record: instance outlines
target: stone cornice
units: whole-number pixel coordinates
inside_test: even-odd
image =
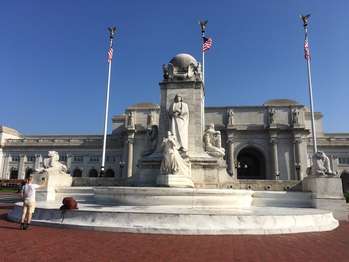
[[[323,146],[343,146],[348,147],[349,145],[349,133],[348,135],[341,137],[333,137],[329,136],[325,137],[317,137],[317,141],[318,145]],[[312,144],[312,138],[310,137],[307,138],[308,145]]]
[[[16,130],[15,129],[0,125],[0,133],[4,133],[20,137],[24,136]]]
[[[103,142],[103,136],[38,136],[32,137],[27,137],[20,139],[7,139],[4,147],[53,147],[51,148],[58,147],[79,147],[88,148],[101,147]],[[108,147],[122,147],[121,138],[108,136],[107,139],[107,143]]]

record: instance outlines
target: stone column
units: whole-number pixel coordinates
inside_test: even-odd
[[[294,165],[295,169],[295,178],[299,180],[302,179],[301,159],[301,142],[302,142],[301,138],[297,138],[294,140],[295,156],[295,161]]]
[[[3,170],[4,163],[5,159],[5,156],[1,147],[1,144],[0,146],[0,179],[3,178],[4,175]]]
[[[89,165],[89,161],[90,159],[89,154],[91,153],[86,154],[88,155],[82,155],[82,166],[80,167],[82,171],[82,177],[89,177],[89,172],[91,167]]]
[[[233,177],[235,176],[234,157],[234,142],[232,137],[229,137],[227,141],[228,147],[228,154],[227,158],[228,162],[228,173]]]
[[[72,175],[71,172],[72,157],[72,155],[71,154],[67,154],[67,162],[66,163],[68,171],[67,172]]]
[[[130,134],[127,141],[128,146],[128,150],[127,167],[127,178],[131,178],[132,177],[133,169],[133,151],[134,137],[134,133]]]
[[[40,163],[41,165],[42,158],[40,154],[36,154],[35,156],[34,169],[36,170],[40,168],[41,167]]]
[[[275,180],[279,180],[280,176],[280,174],[278,162],[278,154],[277,139],[275,138],[271,138],[270,143],[271,141],[272,149],[272,161],[273,173],[272,171]]]
[[[25,154],[24,155],[20,155],[19,167],[18,172],[18,179],[24,179],[25,177],[25,163],[27,160],[27,158]]]
[[[2,173],[2,179],[9,179],[9,164],[11,156],[7,154],[4,154],[3,156],[3,160],[2,171],[1,169]]]
[[[176,79],[170,78],[172,79],[165,79],[160,83],[161,95],[160,113],[159,130],[159,141],[166,137],[170,126],[170,121],[168,111],[173,102],[176,95],[183,97],[183,102],[188,105],[189,115],[189,120],[188,127],[189,131],[188,136],[188,155],[191,157],[201,156],[204,154],[203,143],[203,135],[205,127],[204,112],[204,95],[203,84],[200,79],[184,80],[180,78]],[[161,143],[158,143],[157,152],[161,152]],[[196,64],[198,62],[192,61]]]

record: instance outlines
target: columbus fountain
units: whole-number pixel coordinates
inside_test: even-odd
[[[201,65],[189,54],[179,54],[163,67],[163,79],[160,83],[161,96],[160,107],[159,136],[158,143],[153,153],[142,158],[140,162],[140,171],[130,186],[97,186],[92,188],[76,187],[71,186],[72,180],[58,160],[57,154],[51,152],[44,169],[36,172],[33,177],[39,183],[45,183],[45,187],[37,192],[37,207],[33,217],[33,223],[54,226],[75,227],[111,231],[174,234],[272,234],[325,231],[332,230],[338,226],[338,221],[333,215],[333,208],[328,203],[332,198],[342,202],[340,179],[325,172],[321,174],[315,172],[318,168],[303,181],[303,192],[273,191],[259,191],[225,188],[213,189],[208,186],[197,188],[193,180],[209,185],[210,180],[223,182],[236,179],[229,174],[224,159],[226,153],[221,144],[221,135],[212,123],[205,128],[204,109],[204,85],[202,80]],[[79,209],[66,211],[63,218],[60,209],[62,199],[67,196],[73,197],[79,201]],[[17,203],[8,216],[12,221],[18,221],[21,213],[21,203]],[[321,170],[324,166],[320,157],[316,162]],[[149,180],[154,181],[153,186],[142,186]],[[314,195],[322,195],[322,198],[316,198],[315,204]],[[321,201],[323,209],[318,208]]]

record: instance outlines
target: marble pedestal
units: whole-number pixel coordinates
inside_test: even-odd
[[[317,208],[333,211],[334,217],[340,220],[348,220],[348,216],[349,212],[348,207],[344,198],[342,188],[342,182],[340,177],[328,176],[308,176],[302,181],[303,191],[309,191],[313,193],[313,206]]]
[[[340,178],[341,177],[323,176],[309,176],[305,178],[304,179],[302,183],[303,185],[303,191],[310,191],[314,193],[315,193],[317,198],[325,198],[340,199],[344,199],[342,187],[342,182]]]
[[[56,196],[56,189],[60,187],[68,187],[72,185],[72,178],[70,175],[63,172],[45,172],[41,173],[33,173],[34,183],[39,184],[43,184],[45,182],[46,186],[38,189],[36,193],[36,200],[39,201],[50,201],[55,200]]]
[[[195,187],[204,188],[219,188],[226,187],[227,184],[231,184],[236,180],[228,174],[226,164],[223,159],[217,159],[209,156],[205,154],[198,156],[190,156],[191,172],[191,176],[187,178],[191,179]],[[160,174],[161,156],[154,154],[155,155],[142,159],[141,164],[141,172],[136,175],[132,185],[137,186],[157,186],[155,185],[168,186],[164,183],[166,178],[160,178]],[[176,181],[180,180],[184,181],[184,179],[170,177],[171,181]],[[158,177],[161,180],[158,181]]]
[[[192,169],[191,170],[192,175],[192,179],[196,187],[205,188],[220,188],[225,187],[226,184],[232,183],[235,181],[233,177],[230,176],[227,171],[227,167],[225,162],[223,159],[219,159],[209,156],[204,155],[200,156],[190,157],[191,165]]]
[[[156,186],[157,184],[157,178],[160,174],[160,169],[162,157],[163,156],[159,153],[155,153],[150,156],[145,157],[141,159],[140,164],[140,172],[136,173],[133,180],[130,184],[132,186]]]
[[[157,178],[156,182],[158,186],[170,187],[187,188],[192,188],[195,186],[194,185],[190,176],[178,175],[159,175]]]

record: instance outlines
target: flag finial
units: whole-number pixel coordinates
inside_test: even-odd
[[[110,39],[113,39],[116,32],[116,27],[114,26],[110,27],[108,27],[109,32],[110,36]]]
[[[200,29],[201,27],[201,32],[204,33],[206,29],[208,21],[209,20],[201,20],[203,21],[199,21]]]
[[[303,26],[306,27],[307,27],[309,18],[310,18],[311,14],[306,14],[308,15],[300,15],[300,19],[301,18],[303,22]]]

